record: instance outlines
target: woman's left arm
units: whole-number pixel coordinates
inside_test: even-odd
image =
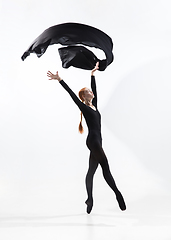
[[[97,108],[97,94],[96,85],[94,73],[99,67],[99,62],[97,62],[95,67],[91,72],[91,88],[93,92],[94,96],[93,101],[92,100],[93,105]]]

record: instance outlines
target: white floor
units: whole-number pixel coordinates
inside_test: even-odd
[[[55,185],[54,183],[30,184],[23,190],[20,184],[20,189],[11,195],[11,199],[1,204],[0,231],[0,239],[7,240],[49,240],[58,239],[62,240],[66,239],[83,240],[102,240],[106,239],[127,240],[171,240],[171,206],[170,208],[171,196],[167,192],[160,189],[158,193],[151,192],[147,194],[144,188],[140,194],[137,188],[137,194],[133,196],[125,188],[124,195],[127,205],[127,210],[123,212],[119,209],[113,193],[103,180],[101,172],[99,167],[94,182],[94,208],[89,216],[86,212],[86,207],[84,203],[86,195],[83,176],[75,173],[76,177],[71,177],[69,182],[63,182],[60,188],[60,182]]]
[[[97,205],[89,216],[84,211],[84,205],[74,206],[74,203],[69,204],[69,198],[68,201],[68,205],[65,200],[66,207],[65,205],[58,206],[60,205],[57,201],[57,209],[60,209],[59,214],[40,215],[5,217],[0,219],[0,238],[4,240],[21,240],[26,240],[49,239],[47,240],[58,239],[62,240],[65,239],[84,240],[115,239],[119,240],[124,239],[137,240],[167,240],[171,239],[171,215],[169,209],[171,197],[166,200],[164,206],[162,199],[158,199],[157,196],[152,198],[148,201],[144,199],[128,205],[128,210],[124,212],[120,212],[115,208],[111,206],[103,206],[103,202],[105,202],[105,196],[101,201],[98,206]],[[147,211],[141,211],[142,206]],[[152,209],[148,212],[150,205]],[[152,199],[154,202],[154,207],[152,204]],[[57,212],[55,208],[53,212]]]

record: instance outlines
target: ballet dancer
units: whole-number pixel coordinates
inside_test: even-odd
[[[87,209],[87,213],[90,214],[93,206],[93,192],[92,194],[93,186],[93,178],[97,168],[100,163],[100,167],[101,166],[104,178],[109,186],[114,192],[120,208],[122,211],[126,209],[126,205],[123,197],[121,193],[118,189],[115,182],[110,170],[107,158],[102,147],[101,126],[101,116],[98,110],[97,103],[97,98],[96,85],[94,73],[99,68],[99,64],[97,61],[95,68],[91,72],[91,86],[92,92],[89,88],[84,88],[79,91],[79,99],[76,95],[69,87],[59,75],[57,70],[56,74],[54,74],[49,71],[46,73],[50,80],[58,80],[63,87],[70,95],[73,100],[80,110],[81,112],[81,120],[79,125],[79,129],[80,133],[83,133],[82,119],[82,115],[84,116],[88,129],[88,135],[86,140],[86,144],[90,152],[89,162],[89,166],[85,181],[86,183],[86,188],[88,197],[86,201]]]

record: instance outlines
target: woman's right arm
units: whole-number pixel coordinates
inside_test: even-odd
[[[62,79],[59,75],[57,70],[56,74],[52,74],[49,70],[47,73],[47,75],[49,78],[49,80],[58,80],[59,82],[63,87],[70,95],[73,100],[80,109],[80,111],[83,104],[76,95],[69,87]]]

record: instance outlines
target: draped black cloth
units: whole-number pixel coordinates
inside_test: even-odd
[[[30,55],[30,53],[36,53],[37,56],[40,57],[44,54],[47,49],[49,45],[60,44],[66,46],[58,49],[60,57],[62,62],[62,67],[67,68],[71,66],[84,69],[91,70],[95,65],[98,60],[99,62],[99,70],[101,71],[105,70],[108,65],[111,64],[114,58],[112,51],[113,49],[113,43],[111,38],[106,34],[100,30],[96,28],[84,24],[76,23],[64,23],[57,25],[53,26],[47,29],[40,35],[36,38],[30,46],[24,53],[21,58],[24,61],[26,57]],[[86,48],[85,46],[94,47],[104,51],[106,58],[102,60],[98,59],[94,53]],[[81,47],[80,45],[85,45]]]

